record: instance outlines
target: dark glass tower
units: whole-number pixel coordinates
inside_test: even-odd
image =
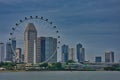
[[[38,37],[37,40],[37,50],[36,59],[37,63],[44,62],[45,60],[45,37]]]
[[[45,42],[45,60],[48,60],[48,62],[57,62],[57,39],[52,37],[46,37]],[[50,60],[50,58],[51,58],[51,59]]]
[[[114,63],[114,52],[112,51],[106,51],[105,54],[105,62],[109,62]]]
[[[76,49],[78,62],[81,62],[80,58],[81,60],[80,56],[81,58],[80,54],[81,50],[80,52],[80,48],[82,48],[82,44],[78,43],[80,44],[77,44]]]
[[[68,61],[68,57],[69,49],[68,45],[64,45],[66,44],[62,45],[62,49],[61,47],[62,51],[62,62],[67,62]]]
[[[98,62],[96,63],[100,62],[98,63],[102,62],[102,60],[101,56],[97,56],[96,58],[95,56],[95,62]]]
[[[11,44],[12,43],[8,42],[6,44],[6,61],[14,62],[13,61],[13,56],[12,51]]]

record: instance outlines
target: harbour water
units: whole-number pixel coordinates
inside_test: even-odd
[[[0,72],[0,80],[120,80],[120,72],[118,71],[71,71],[73,72],[69,71],[44,71],[42,72]]]

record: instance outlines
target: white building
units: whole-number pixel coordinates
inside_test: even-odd
[[[69,60],[71,60],[75,61],[75,49],[74,48],[70,48],[69,51]]]

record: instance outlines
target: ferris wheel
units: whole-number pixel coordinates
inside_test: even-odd
[[[47,19],[43,17],[35,16],[30,16],[28,17],[24,17],[24,19],[20,19],[12,28],[10,34],[9,41],[14,45],[11,45],[11,49],[13,53],[12,52],[13,56],[13,61],[15,62],[17,59],[16,52],[16,48],[21,48],[22,50],[22,55],[24,52],[23,53],[24,49],[24,34],[26,27],[29,23],[33,23],[35,25],[37,32],[37,37],[51,37],[56,39],[57,40],[57,44],[52,54],[45,60],[42,62],[49,62],[56,54],[57,56],[57,52],[60,50],[61,38],[60,34],[59,34],[60,32],[57,26],[51,21],[50,21]],[[15,44],[12,42],[15,41]],[[34,57],[36,56],[35,54]]]

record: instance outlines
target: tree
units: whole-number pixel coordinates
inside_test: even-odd
[[[68,60],[66,63],[67,66],[69,63],[76,63],[72,60]]]
[[[63,69],[62,64],[59,62],[55,63],[51,63],[49,66],[49,69],[58,70]]]
[[[58,69],[62,69],[62,64],[59,62],[55,64],[55,68]]]
[[[46,68],[48,67],[48,63],[43,63],[38,66]]]
[[[5,62],[3,63],[4,62],[0,63],[0,67],[3,67],[9,70],[14,69],[14,68],[16,65],[16,63],[10,62]]]

